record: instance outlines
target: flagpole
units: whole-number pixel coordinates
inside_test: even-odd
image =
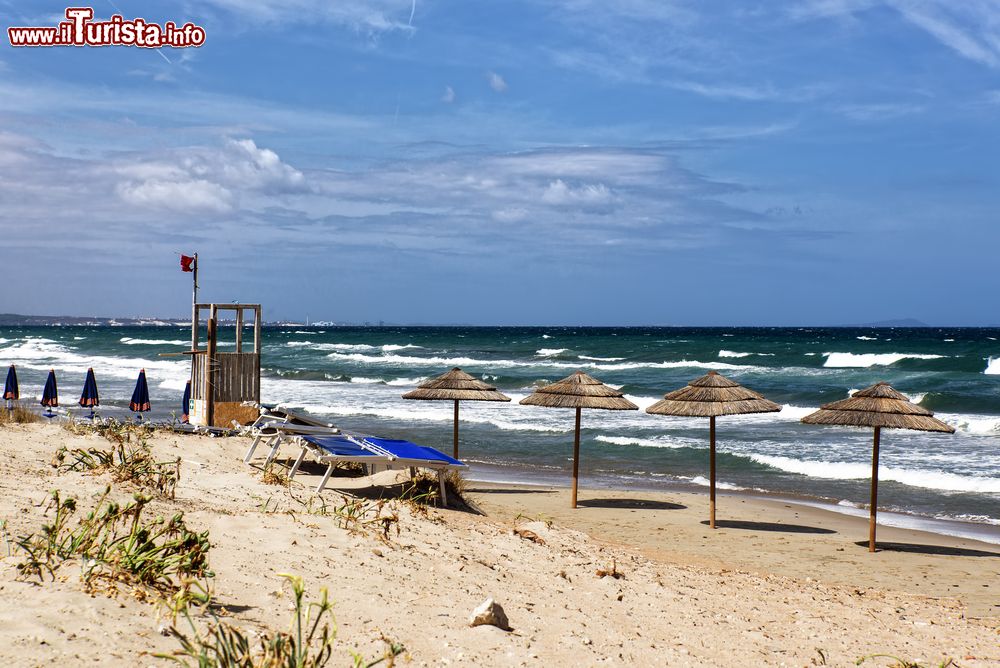
[[[193,286],[192,309],[192,314],[191,351],[197,351],[198,324],[197,317],[197,302],[198,280],[198,253],[195,252],[193,266]]]

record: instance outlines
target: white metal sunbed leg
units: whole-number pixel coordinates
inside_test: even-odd
[[[330,464],[316,490],[316,493],[319,494],[323,491],[335,467],[335,464]]]
[[[300,453],[296,459],[288,475],[289,479],[293,479],[302,463],[307,452],[307,448],[303,447]]]
[[[282,442],[280,437],[275,437],[275,441],[273,446],[270,451],[265,461],[265,464],[270,464],[275,458]]]
[[[258,435],[254,438],[250,447],[245,456],[244,461],[245,464],[249,464],[255,451],[264,435],[258,433]]]
[[[441,507],[447,507],[447,497],[445,479],[445,472],[443,469],[439,469],[438,474],[438,479],[440,491],[441,499]]]

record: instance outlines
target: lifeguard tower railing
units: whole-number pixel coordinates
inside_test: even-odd
[[[233,421],[243,424],[251,423],[258,415],[257,408],[242,406],[243,402],[260,403],[260,380],[262,311],[260,304],[199,304],[194,304],[192,326],[192,378],[189,412],[191,424],[227,428],[233,426]],[[232,353],[218,350],[219,311],[235,311],[235,348]],[[253,323],[253,344],[251,350],[244,351],[245,316],[252,311]],[[208,311],[205,348],[200,348],[198,338],[202,311]]]

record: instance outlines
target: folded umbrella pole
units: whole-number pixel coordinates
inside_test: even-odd
[[[49,418],[55,417],[51,409],[58,406],[58,393],[56,377],[54,370],[50,370],[44,387],[41,401],[41,405],[45,407],[47,412],[43,416]]]
[[[141,420],[141,413],[150,411],[151,407],[145,370],[141,368],[133,393],[129,406],[130,410],[137,413],[137,420]]]
[[[89,418],[93,419],[95,415],[94,408],[100,405],[99,396],[95,375],[93,369],[89,368],[87,373],[81,396],[79,402],[80,407],[90,408],[90,413]]]
[[[181,423],[189,423],[189,409],[191,393],[191,382],[189,379],[186,384],[182,399],[182,412]]]
[[[15,365],[10,365],[6,379],[3,398],[6,402],[8,411],[13,411],[14,403],[19,400],[19,388]]]

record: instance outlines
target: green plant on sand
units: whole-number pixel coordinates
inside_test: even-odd
[[[214,576],[209,569],[207,555],[210,548],[208,532],[196,533],[187,528],[181,512],[167,520],[162,516],[150,517],[147,509],[152,497],[136,493],[131,502],[121,504],[108,498],[112,490],[109,485],[90,512],[73,522],[78,507],[75,499],[62,497],[59,491],[51,492],[45,512],[53,514],[51,522],[43,525],[40,532],[20,536],[14,543],[26,556],[16,567],[19,579],[38,578],[42,582],[47,574],[53,580],[58,569],[68,560],[77,560],[82,564],[81,575],[85,589],[92,592],[99,591],[112,595],[122,587],[127,587],[136,598],[145,599],[151,594],[162,599],[191,589],[195,582],[207,593],[209,589],[208,579]]]
[[[111,472],[113,482],[128,482],[141,488],[153,491],[163,497],[173,499],[180,476],[180,456],[172,461],[156,461],[146,438],[152,433],[151,427],[113,420],[100,420],[91,425],[67,425],[67,429],[77,434],[95,433],[105,437],[112,445],[111,449],[97,448],[60,448],[53,457],[52,466],[62,471],[86,471],[98,473]]]
[[[171,654],[156,654],[158,658],[168,659],[184,666],[196,666],[200,668],[323,668],[333,657],[337,629],[326,587],[320,589],[320,601],[306,602],[304,584],[300,577],[289,574],[278,574],[290,583],[294,598],[294,607],[289,631],[283,632],[270,630],[260,635],[256,648],[242,629],[221,620],[213,614],[206,629],[200,630],[188,611],[182,612],[190,629],[189,633],[183,633],[173,626],[168,630],[182,646]],[[390,668],[406,648],[396,643],[385,640],[387,646],[382,656],[370,661],[355,652],[351,652],[354,668],[369,668],[383,663]]]

